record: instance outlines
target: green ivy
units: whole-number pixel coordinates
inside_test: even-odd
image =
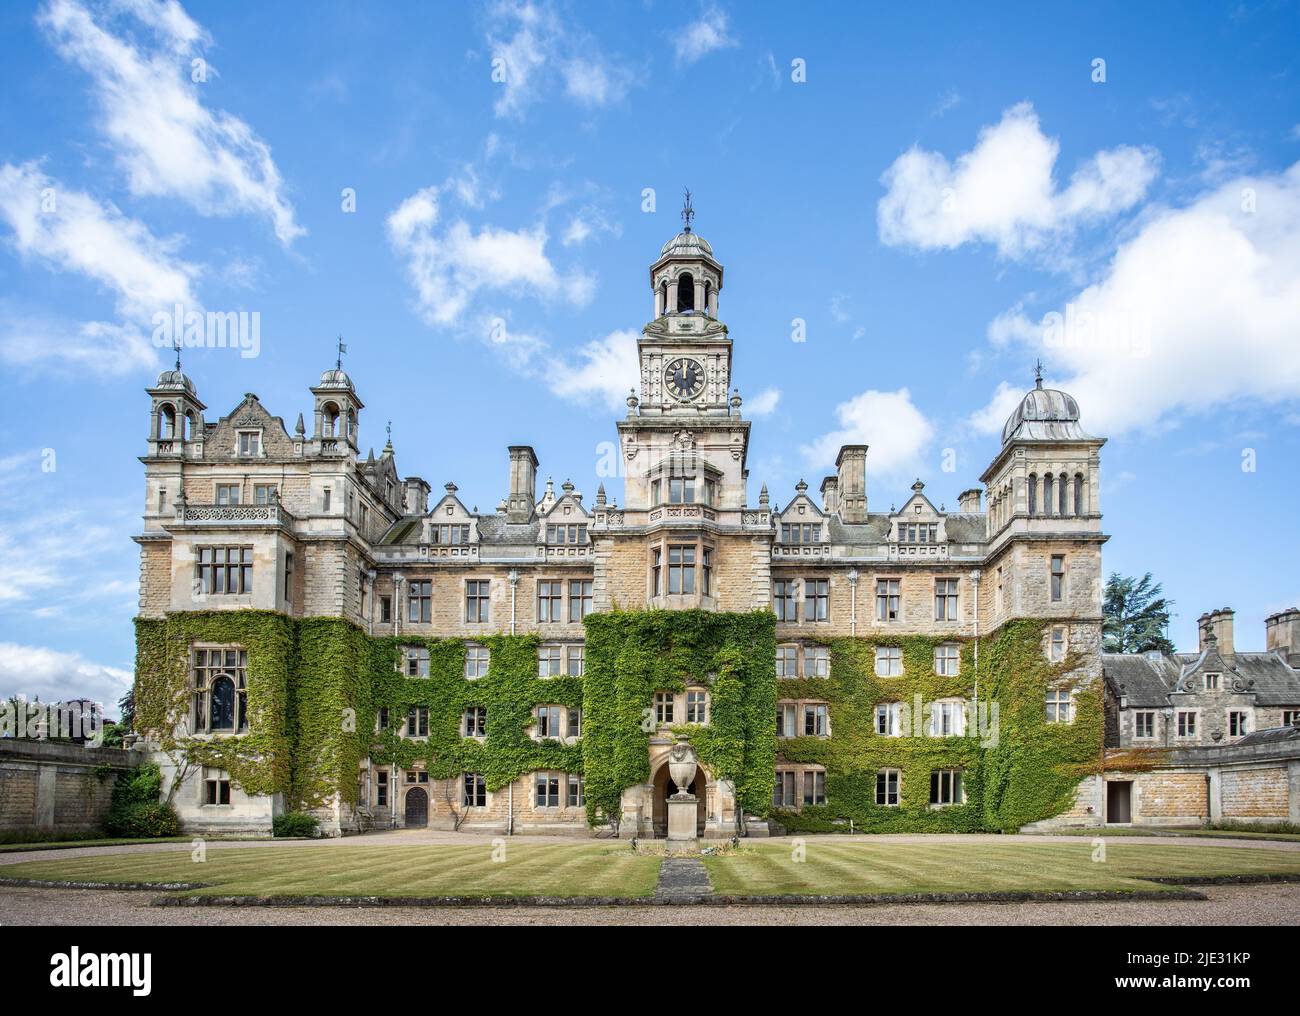
[[[942,738],[915,736],[916,724],[927,732],[930,704],[942,698],[974,699],[974,642],[961,641],[959,676],[941,676],[934,673],[934,647],[960,639],[923,636],[830,639],[831,678],[778,681],[780,699],[827,701],[831,738],[799,737],[779,741],[779,761],[822,765],[826,771],[826,805],[776,811],[775,818],[791,832],[944,832],[1013,831],[1026,823],[1053,816],[1068,807],[1079,779],[1101,755],[1101,699],[1095,690],[1076,691],[1073,724],[1047,724],[1043,700],[1050,683],[1079,665],[1077,656],[1051,665],[1042,652],[1043,621],[1019,619],[981,640],[979,710],[991,719],[992,702],[997,704],[997,737],[981,736],[991,720],[971,717],[965,736]],[[930,806],[930,772],[948,768],[961,769],[966,803],[935,808]],[[875,706],[898,701],[911,710],[910,728],[901,737],[881,736],[875,732]],[[900,771],[899,805],[876,804],[876,773],[884,768]],[[894,646],[902,649],[903,674],[895,678],[875,675],[875,647]]]
[[[649,726],[645,721],[655,691],[683,691],[688,681],[710,687],[711,711],[709,726],[675,728],[689,734],[702,762],[718,780],[732,781],[740,808],[763,816],[770,808],[774,776],[775,654],[775,617],[769,610],[744,613],[657,610],[637,612],[612,611],[586,617],[586,659],[583,751],[586,759],[586,797],[589,822],[620,815],[622,790],[649,778]]]
[[[136,728],[153,733],[167,750],[185,749],[197,763],[224,769],[247,794],[284,794],[290,807],[311,809],[335,797],[354,804],[363,761],[406,768],[422,762],[435,780],[478,771],[493,792],[538,769],[585,774],[589,823],[619,816],[623,790],[649,778],[647,713],[655,691],[680,691],[695,681],[711,688],[709,725],[682,727],[715,779],[732,782],[740,808],[759,816],[769,815],[778,750],[774,722],[777,698],[828,702],[832,738],[790,738],[779,742],[780,762],[819,764],[826,769],[827,804],[774,814],[791,831],[924,831],[1012,830],[1066,809],[1080,777],[1096,771],[1101,755],[1103,718],[1099,689],[1077,691],[1073,724],[1047,725],[1042,702],[1048,685],[1080,665],[1076,655],[1051,665],[1042,654],[1043,620],[1009,622],[981,641],[980,702],[998,704],[998,738],[985,747],[974,729],[959,738],[885,737],[875,734],[874,709],[879,702],[973,697],[974,643],[962,642],[960,676],[941,677],[933,669],[934,646],[954,639],[923,636],[830,639],[831,678],[775,679],[775,618],[771,612],[721,613],[698,611],[615,611],[586,617],[586,676],[537,677],[538,635],[493,635],[476,640],[490,650],[489,672],[477,680],[465,679],[463,639],[373,636],[338,618],[293,619],[268,611],[177,612],[160,619],[137,619]],[[247,649],[249,734],[214,739],[176,737],[167,719],[189,713],[189,650],[196,641]],[[583,738],[575,744],[532,738],[533,708],[541,703],[583,709]],[[937,768],[962,768],[966,803],[939,809],[929,807],[929,772]],[[884,767],[901,770],[899,807],[875,804],[875,773]],[[873,668],[876,645],[901,647],[905,672],[898,678],[878,678]],[[429,677],[407,678],[401,668],[403,647],[422,647],[429,652]],[[429,737],[417,740],[400,736],[410,707],[429,709]],[[462,713],[473,705],[487,708],[486,738],[462,737]],[[379,709],[389,709],[389,728],[374,732]]]

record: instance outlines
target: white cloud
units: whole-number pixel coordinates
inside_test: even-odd
[[[580,305],[589,301],[594,291],[594,279],[578,270],[560,273],[546,255],[547,233],[544,224],[512,230],[485,225],[476,232],[463,220],[455,220],[439,233],[441,213],[438,187],[427,187],[408,198],[386,219],[389,238],[394,251],[406,260],[406,271],[415,289],[421,316],[431,326],[448,326],[459,322],[473,297],[483,289],[532,294],[547,300],[560,299]]]
[[[131,671],[94,662],[77,653],[9,642],[0,642],[0,699],[21,695],[31,702],[37,699],[47,703],[83,698],[104,704],[106,713],[117,715],[117,703],[132,687],[133,677]]]
[[[744,408],[750,417],[757,418],[768,416],[775,410],[782,394],[778,388],[772,387],[762,391],[757,395],[745,401]]]
[[[1058,189],[1053,177],[1060,144],[1043,134],[1032,106],[1023,102],[1007,110],[997,124],[982,129],[975,147],[950,163],[942,154],[914,147],[897,158],[881,179],[887,190],[877,209],[879,235],[884,244],[929,249],[952,249],[967,243],[993,243],[1004,257],[1018,257],[1044,248],[1082,223],[1129,209],[1142,198],[1157,172],[1158,156],[1153,150],[1123,146],[1098,152],[1072,175],[1065,190]]]
[[[899,479],[916,473],[922,452],[931,440],[935,428],[912,402],[910,392],[906,387],[894,391],[867,390],[836,406],[838,428],[819,437],[811,444],[802,446],[801,450],[808,466],[813,469],[832,468],[841,446],[848,444],[868,444],[869,448],[867,464],[868,472],[888,478]]]
[[[134,195],[178,196],[206,216],[251,213],[267,216],[281,242],[287,245],[306,231],[298,225],[269,147],[243,120],[226,112],[207,108],[200,97],[201,85],[191,80],[192,64],[210,38],[174,0],[164,3],[130,0],[100,8],[94,13],[78,0],[49,0],[38,17],[61,55],[88,72],[101,113],[99,127],[109,139]],[[108,29],[115,15],[125,15],[132,24],[120,35]],[[152,36],[152,46],[141,41],[141,36]]]
[[[1185,208],[1147,208],[1139,229],[1120,245],[1098,281],[1082,290],[1064,308],[1033,322],[1020,307],[1013,308],[990,323],[990,337],[998,342],[1023,344],[1045,358],[1057,384],[1079,399],[1085,429],[1104,436],[1136,428],[1174,425],[1180,416],[1240,402],[1275,404],[1300,399],[1300,342],[1296,342],[1296,322],[1300,320],[1300,165],[1275,175],[1241,177],[1203,194]],[[988,433],[1001,427],[1010,398],[1005,385],[973,421]]]
[[[621,225],[610,221],[606,214],[598,207],[587,205],[574,212],[562,236],[562,243],[566,246],[580,245],[598,236],[608,234],[617,237],[621,235]]]
[[[623,99],[634,78],[630,70],[609,59],[601,59],[599,41],[576,26],[563,22],[552,3],[497,2],[490,12],[491,25],[487,40],[493,67],[493,85],[502,91],[493,105],[496,116],[522,118],[530,106],[541,100],[556,81],[562,80],[566,95],[583,107],[594,108],[615,104]]]
[[[190,309],[200,307],[191,290],[200,269],[176,257],[177,241],[156,238],[143,223],[125,216],[117,208],[78,190],[66,189],[31,163],[19,166],[0,164],[0,220],[12,230],[10,244],[23,259],[36,259],[56,270],[80,274],[112,292],[121,323],[97,322],[73,324],[51,320],[9,319],[0,322],[0,355],[10,362],[25,365],[56,361],[118,373],[155,365],[154,351],[146,335],[153,313],[181,304]]]
[[[639,382],[639,364],[636,333],[629,330],[617,330],[578,349],[576,360],[567,364],[562,362],[549,369],[548,382],[551,391],[559,397],[585,402],[595,402],[614,411],[625,407],[627,396]]]
[[[694,63],[710,53],[718,50],[738,46],[738,41],[728,33],[728,16],[716,6],[710,6],[702,12],[700,17],[676,32],[672,37],[677,61],[688,64]]]

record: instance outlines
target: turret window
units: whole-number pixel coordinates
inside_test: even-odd
[[[1074,478],[1074,515],[1079,516],[1084,515],[1083,494],[1083,484],[1084,482],[1082,474],[1076,474]]]
[[[194,652],[193,689],[193,720],[195,733],[222,732],[242,732],[247,730],[247,651],[236,647],[215,647],[211,648],[196,648]]]
[[[695,309],[695,284],[693,276],[688,272],[679,275],[677,282],[677,313],[692,313]]]
[[[1053,478],[1051,474],[1046,474],[1043,480],[1043,500],[1044,514],[1048,515],[1052,514],[1053,498]]]
[[[1031,517],[1038,515],[1038,475],[1030,473],[1027,483],[1028,501],[1028,513]]]
[[[202,547],[197,549],[196,571],[197,591],[200,595],[225,595],[251,593],[252,589],[253,547],[223,547]]]

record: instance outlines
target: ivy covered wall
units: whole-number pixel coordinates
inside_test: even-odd
[[[984,745],[973,724],[965,738],[885,737],[875,734],[876,703],[922,701],[926,722],[930,702],[947,697],[972,697],[973,643],[962,643],[960,675],[947,678],[934,674],[933,647],[952,638],[838,638],[830,640],[831,678],[775,679],[775,618],[770,612],[618,611],[587,616],[585,677],[537,678],[538,635],[499,635],[478,639],[490,652],[489,670],[483,678],[465,679],[463,639],[370,637],[347,620],[328,618],[291,619],[272,611],[174,613],[161,620],[137,619],[137,713],[140,729],[160,733],[165,748],[179,745],[165,717],[189,715],[189,647],[196,642],[247,648],[250,734],[189,742],[195,760],[228,771],[233,782],[250,794],[282,793],[291,807],[318,807],[334,797],[353,805],[363,759],[405,768],[422,761],[434,779],[479,771],[493,791],[536,769],[584,773],[589,822],[618,814],[623,789],[649,779],[647,711],[657,690],[683,691],[689,681],[711,688],[710,723],[685,730],[715,778],[734,783],[738,804],[749,814],[768,815],[777,760],[825,767],[827,805],[775,813],[789,831],[869,831],[1010,831],[1068,808],[1077,781],[1095,769],[1101,753],[1103,717],[1099,688],[1077,691],[1073,724],[1046,724],[1043,703],[1048,686],[1080,665],[1077,655],[1053,665],[1043,656],[1041,620],[1014,621],[981,640],[980,701],[998,703],[998,737]],[[777,699],[827,701],[832,737],[775,739]],[[539,703],[583,708],[583,737],[577,744],[532,739],[533,707]],[[928,805],[931,769],[962,768],[966,803],[937,809]],[[875,773],[882,768],[900,769],[900,807],[875,804]],[[876,645],[901,647],[904,676],[879,679],[874,666]],[[408,678],[400,666],[402,647],[423,647],[429,652],[429,677]],[[429,735],[425,741],[400,737],[409,707],[429,709]],[[485,739],[462,737],[462,715],[471,705],[487,708]],[[386,706],[390,727],[375,734],[375,715]]]
[[[934,673],[934,647],[959,640],[950,637],[904,636],[829,640],[832,677],[778,680],[779,699],[827,701],[829,707],[831,738],[801,737],[779,740],[776,753],[782,762],[822,765],[826,770],[826,805],[774,811],[774,816],[788,831],[825,832],[853,829],[866,832],[952,832],[1011,831],[1069,808],[1079,779],[1098,768],[1102,749],[1103,712],[1099,688],[1075,689],[1073,723],[1048,724],[1044,700],[1049,687],[1081,665],[1074,653],[1059,663],[1049,663],[1043,651],[1044,621],[1028,619],[1010,622],[980,641],[978,708],[984,718],[971,717],[964,737],[913,737],[916,726],[928,731],[930,703],[943,698],[973,699],[974,643],[961,642],[959,675],[941,676]],[[950,768],[961,769],[966,803],[930,807],[930,772]],[[875,706],[887,702],[899,702],[911,713],[903,738],[875,734]],[[875,647],[899,646],[904,664],[902,676],[882,678],[875,675]],[[899,805],[876,804],[876,773],[883,769],[899,770]]]

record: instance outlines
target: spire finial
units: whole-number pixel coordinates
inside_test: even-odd
[[[1042,382],[1043,377],[1042,370],[1042,364],[1041,359],[1037,359],[1035,366],[1035,385],[1037,389],[1041,389],[1043,387]]]
[[[341,370],[342,369],[341,365],[342,355],[347,352],[347,347],[340,332],[338,336],[338,354],[336,362],[336,369]]]
[[[386,426],[386,432],[388,439],[389,443],[391,443],[391,420],[388,420]]]
[[[174,337],[174,349],[176,354],[175,369],[177,373],[180,373],[182,369],[181,364],[181,355],[182,343],[179,335]]]
[[[684,232],[691,233],[691,223],[695,214],[692,203],[692,198],[690,190],[685,188],[684,195],[684,203],[681,215],[685,223]]]

